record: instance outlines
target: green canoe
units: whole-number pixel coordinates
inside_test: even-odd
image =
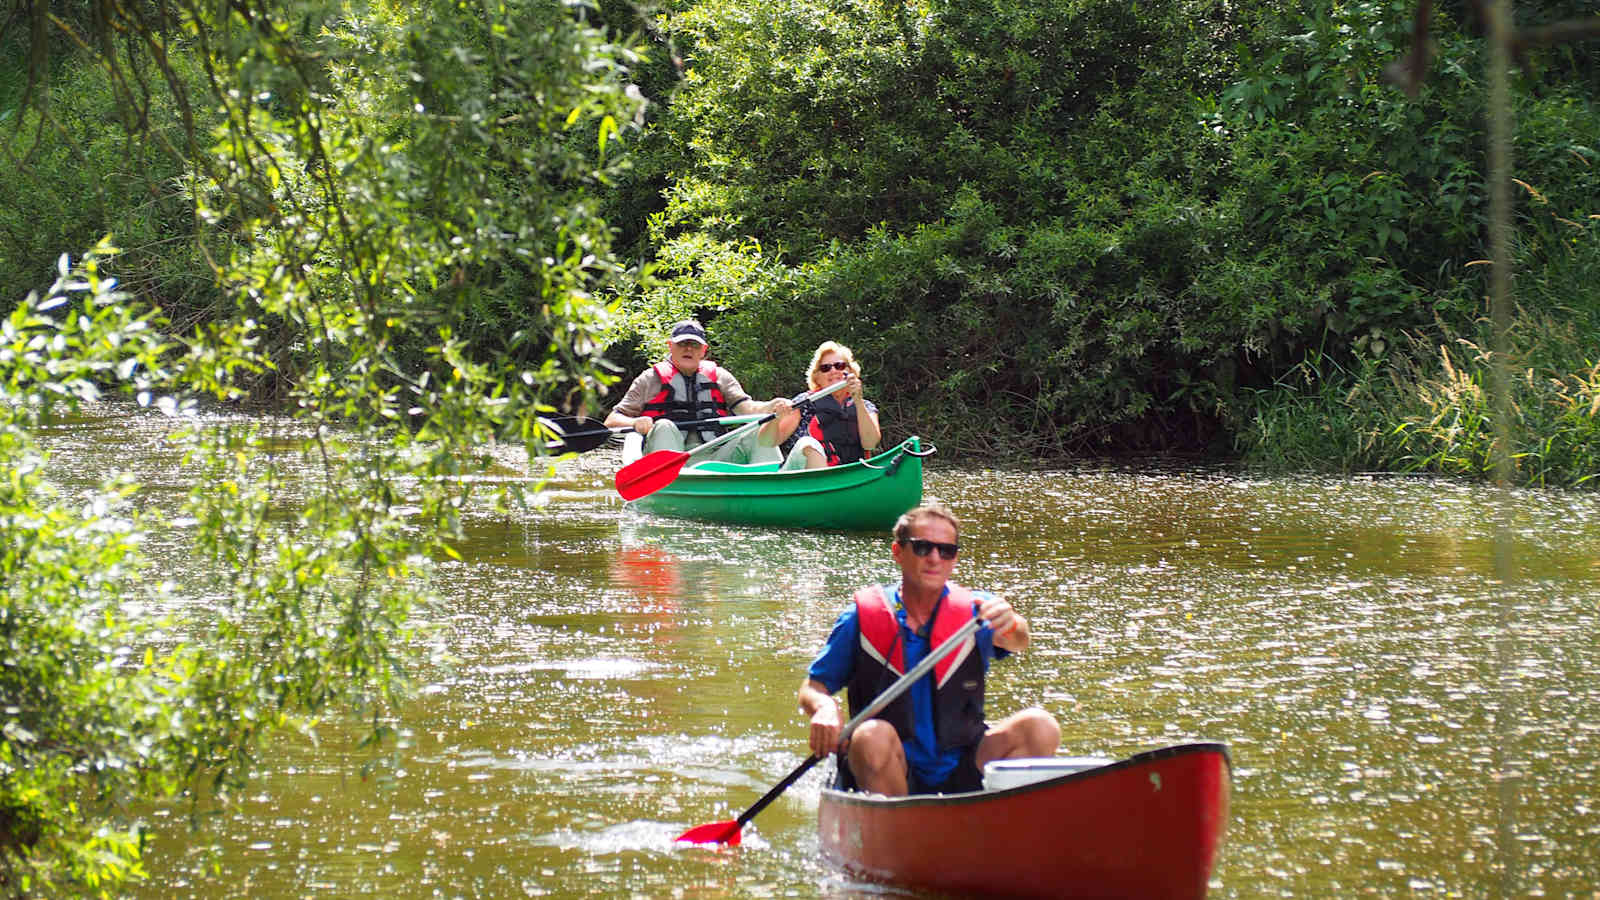
[[[880,454],[855,463],[821,469],[780,471],[778,463],[744,464],[711,461],[689,465],[666,487],[632,501],[633,508],[653,514],[733,524],[848,530],[888,530],[901,514],[921,502],[922,493],[923,459],[935,449],[923,450],[918,438],[914,436]]]

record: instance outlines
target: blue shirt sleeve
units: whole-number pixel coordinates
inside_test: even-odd
[[[856,646],[859,642],[859,624],[855,605],[851,604],[838,617],[823,649],[810,665],[808,677],[823,684],[831,694],[846,686],[853,672]]]

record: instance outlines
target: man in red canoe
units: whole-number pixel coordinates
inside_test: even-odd
[[[818,757],[841,749],[840,786],[893,796],[915,793],[954,793],[981,789],[981,768],[991,760],[1054,756],[1061,736],[1056,720],[1043,709],[1029,708],[988,727],[983,710],[985,677],[990,661],[1025,649],[1029,643],[1029,624],[1005,600],[986,591],[966,589],[950,581],[959,550],[959,521],[943,504],[927,503],[902,515],[895,526],[890,550],[903,575],[899,585],[870,586],[855,592],[853,604],[839,616],[822,652],[814,660],[797,696],[801,709],[809,718],[809,746]],[[876,695],[975,615],[987,623],[876,716],[859,725],[844,748],[839,747],[842,717],[834,693],[845,687],[852,711],[864,709]]]
[[[763,402],[752,399],[732,374],[707,358],[708,341],[705,329],[697,320],[684,320],[674,324],[669,334],[667,357],[639,374],[605,420],[606,427],[630,427],[644,437],[642,447],[625,447],[625,459],[634,452],[645,454],[659,450],[683,451],[710,439],[723,430],[715,423],[689,427],[687,423],[719,417],[765,413],[783,416],[792,410],[790,399],[776,398]],[[776,448],[776,426],[770,424],[716,448],[710,459],[743,463],[780,460],[782,455]],[[630,446],[639,441],[630,435]]]

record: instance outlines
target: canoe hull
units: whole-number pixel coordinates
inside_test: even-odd
[[[861,531],[890,529],[899,515],[921,502],[924,454],[918,438],[913,437],[886,451],[859,463],[813,470],[777,471],[772,467],[725,464],[686,468],[666,487],[631,502],[634,508],[651,514],[730,524]]]
[[[823,855],[853,877],[962,894],[1026,897],[1139,898],[1149,900],[1204,898],[1228,820],[1231,763],[1224,744],[1183,744],[1151,751],[1104,766],[1006,790],[895,799],[824,789],[819,824]]]

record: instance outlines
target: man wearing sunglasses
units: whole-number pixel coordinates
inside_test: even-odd
[[[691,319],[674,323],[669,333],[666,358],[640,373],[604,421],[607,427],[631,427],[642,439],[629,435],[624,458],[660,450],[682,451],[710,439],[723,431],[723,426],[703,422],[712,418],[770,412],[783,417],[793,409],[787,397],[758,402],[750,397],[732,374],[707,358],[708,338],[702,323]],[[711,459],[742,463],[780,460],[774,426],[759,429],[715,449]]]
[[[840,786],[893,796],[915,793],[951,793],[980,790],[982,766],[991,760],[1054,756],[1059,743],[1059,725],[1051,715],[1038,707],[1018,712],[989,727],[983,716],[984,683],[990,661],[1027,648],[1030,639],[1028,623],[1005,600],[986,591],[969,590],[950,581],[959,551],[959,521],[943,504],[929,503],[908,511],[896,524],[890,550],[903,575],[899,584],[862,588],[837,620],[823,650],[813,662],[798,693],[799,706],[809,719],[809,747],[817,756],[840,751]],[[852,712],[861,709],[975,615],[987,623],[873,718],[859,725],[845,746],[839,746],[843,717],[833,694],[845,687]]]

